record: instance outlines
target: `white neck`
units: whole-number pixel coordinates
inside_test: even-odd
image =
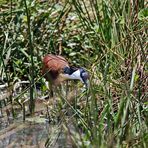
[[[82,80],[80,76],[80,70],[79,69],[77,70],[73,73],[71,75],[67,74],[64,74],[64,76],[68,79],[77,79],[82,81]]]

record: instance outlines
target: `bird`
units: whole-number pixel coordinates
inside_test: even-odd
[[[81,68],[74,67],[69,65],[68,61],[62,56],[60,55],[48,54],[44,56],[42,60],[43,65],[42,68],[42,73],[44,77],[49,83],[49,85],[48,83],[51,93],[51,97],[53,97],[53,87],[51,86],[55,85],[56,86],[62,83],[63,81],[68,80],[79,80],[83,83],[86,88],[88,88],[88,84],[89,74],[84,68],[80,67]]]

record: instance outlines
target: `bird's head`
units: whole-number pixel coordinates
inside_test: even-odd
[[[79,68],[69,67],[65,67],[63,71],[64,72],[64,76],[68,79],[75,79],[79,80],[83,83],[85,84],[86,88],[88,87],[88,83],[89,75],[87,71],[83,68]]]

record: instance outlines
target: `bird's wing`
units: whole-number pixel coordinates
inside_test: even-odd
[[[60,72],[63,68],[67,66],[68,68],[69,66],[67,61],[64,57],[57,55],[47,54],[49,55],[46,55],[43,59],[43,71],[45,68],[45,71],[49,70],[48,71]]]

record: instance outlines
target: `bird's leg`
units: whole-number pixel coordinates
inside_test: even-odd
[[[47,101],[48,99],[53,97],[53,91],[52,84],[49,82],[44,83],[46,84],[46,87],[48,91],[48,96]]]
[[[49,92],[48,91],[48,96],[46,100],[47,101],[46,104],[47,114],[46,115],[49,120],[50,123],[51,119],[49,108],[49,105],[54,104],[53,101],[53,87],[51,83],[49,82],[47,82],[46,85],[47,88]],[[51,100],[51,98],[52,98],[52,99]]]
[[[66,82],[66,91],[65,96],[67,101],[68,91],[68,79]]]
[[[50,90],[49,89],[50,93],[49,94],[49,98],[53,98],[53,87],[51,83],[48,83],[49,88]]]
[[[48,102],[49,102],[49,104],[52,104],[52,107],[55,108],[56,105],[56,98],[55,98],[55,93],[54,93],[55,89],[56,89],[55,86],[53,86],[50,82],[48,83],[49,85],[48,86],[49,86],[49,101]],[[54,91],[53,91],[54,90]]]

